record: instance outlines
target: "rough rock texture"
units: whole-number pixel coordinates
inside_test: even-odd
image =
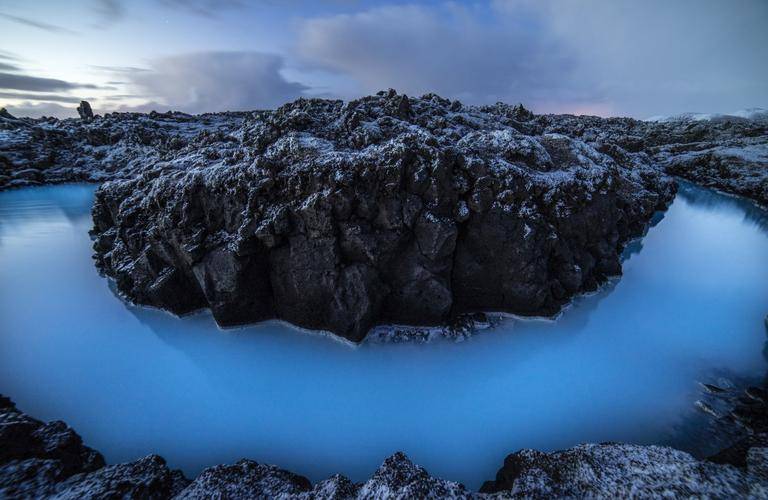
[[[768,493],[768,478],[766,469],[768,448],[750,448],[746,469],[696,460],[689,454],[666,447],[613,444],[585,444],[562,452],[544,453],[533,450],[522,450],[507,457],[495,480],[482,485],[481,492],[491,493],[502,491],[513,497],[536,498],[670,498],[693,497],[718,498],[765,498]]]
[[[18,411],[10,399],[0,395],[0,497],[33,497],[51,492],[50,485],[83,471],[92,471],[104,466],[104,459],[99,453],[83,445],[81,438],[63,422],[59,421],[44,423]]]
[[[95,499],[109,498],[188,499],[206,498],[227,499],[256,498],[310,499],[515,498],[545,498],[560,497],[583,498],[652,497],[765,498],[768,493],[768,448],[756,445],[745,448],[744,463],[739,466],[697,460],[686,453],[665,447],[612,444],[582,445],[568,450],[552,453],[523,450],[508,456],[494,481],[487,482],[479,493],[467,490],[463,485],[434,477],[399,452],[387,458],[368,481],[357,484],[338,474],[312,485],[305,477],[271,466],[244,459],[233,465],[219,465],[207,469],[191,482],[179,471],[169,470],[163,458],[153,455],[125,464],[105,465],[100,454],[83,445],[78,435],[61,422],[44,424],[18,411],[10,400],[0,397],[0,498],[40,498]]]
[[[85,101],[81,101],[80,105],[76,108],[81,119],[86,120],[90,120],[94,118],[93,112],[89,102]]]
[[[768,112],[754,113],[751,118],[724,115],[711,117],[689,116],[676,117],[662,121],[642,121],[625,118],[602,118],[586,116],[556,115],[537,116],[532,121],[540,130],[561,133],[583,140],[600,150],[610,153],[617,146],[626,152],[647,154],[651,161],[667,172],[684,178],[700,185],[749,198],[764,206],[768,206]]]
[[[768,447],[768,379],[766,379],[761,387],[752,386],[741,392],[728,391],[718,387],[711,388],[717,392],[717,397],[725,401],[728,409],[724,414],[717,417],[722,428],[728,429],[736,427],[740,432],[740,437],[731,445],[710,457],[709,460],[717,463],[730,464],[742,467],[747,465],[749,450],[756,447]]]
[[[466,313],[497,310],[526,314],[551,314],[575,293],[593,289],[608,275],[620,273],[617,255],[626,239],[641,233],[652,211],[668,203],[672,188],[660,170],[768,205],[768,114],[710,117],[681,117],[657,122],[569,115],[535,115],[519,105],[467,106],[429,94],[417,100],[389,91],[355,101],[300,100],[273,111],[192,116],[181,113],[114,113],[88,120],[22,119],[0,113],[0,189],[51,182],[118,180],[102,188],[95,212],[97,263],[129,299],[180,313],[208,307],[222,326],[278,317],[306,327],[327,329],[357,341],[372,327],[382,323],[441,325]]]
[[[133,178],[105,183],[97,193],[93,214],[97,265],[130,300],[181,314],[208,307],[221,325],[235,325],[277,317],[307,328],[328,330],[359,342],[375,324],[441,325],[464,313],[499,311],[550,316],[576,293],[593,290],[609,276],[620,274],[619,255],[626,241],[643,233],[654,211],[666,208],[675,186],[640,154],[607,155],[580,141],[557,134],[529,135],[527,125],[515,119],[521,109],[502,105],[489,108],[471,108],[431,95],[416,99],[388,92],[350,102],[303,99],[245,120],[240,128],[209,149],[189,147],[170,160],[156,162]]]
[[[412,463],[403,453],[398,452],[386,459],[382,465],[371,478],[362,485],[357,493],[356,498],[368,499],[385,498],[399,498],[403,499],[416,498],[469,498],[471,495],[462,484],[431,477],[425,469]]]
[[[169,470],[164,459],[156,455],[151,455],[132,462],[107,466],[92,472],[86,472],[73,476],[61,483],[56,485],[54,497],[64,499],[76,499],[91,498],[95,499],[116,498],[165,499],[174,496],[185,487],[188,481],[179,470]]]
[[[236,136],[245,118],[262,119],[272,112],[206,114],[193,116],[177,112],[141,114],[133,113],[112,113],[92,120],[18,119],[3,109],[0,113],[0,189],[17,186],[85,180],[92,181],[130,177],[138,171],[161,160],[167,160],[199,149],[203,157],[215,155],[225,142]],[[515,121],[518,129],[528,134],[558,133],[579,139],[608,154],[645,153],[654,165],[699,184],[751,198],[765,206],[768,202],[768,111],[754,110],[741,116],[688,114],[652,121],[643,121],[626,118],[602,118],[591,116],[556,115],[535,115],[521,106],[494,105],[477,108],[461,108],[499,114]],[[197,159],[197,164],[205,164],[202,157]]]
[[[83,445],[81,437],[64,423],[59,421],[43,423],[19,411],[8,398],[0,396],[0,498],[39,498],[53,496],[60,498],[167,498],[185,486],[187,482],[179,471],[169,471],[161,457],[150,456],[132,463],[106,466],[101,454]]]
[[[250,460],[242,460],[233,465],[218,465],[205,470],[188,486],[176,497],[182,499],[233,498],[273,498],[279,496],[297,495],[304,492],[309,492],[312,488],[310,481],[306,478],[278,468],[274,466],[261,464]]]
[[[93,120],[43,118],[39,119],[16,118],[7,113],[0,113],[0,190],[10,188],[52,183],[85,181],[98,182],[114,178],[127,178],[161,160],[170,158],[185,148],[204,150],[206,144],[215,141],[239,127],[244,117],[244,113],[230,113],[208,114],[192,117],[183,113],[115,113],[97,117]]]

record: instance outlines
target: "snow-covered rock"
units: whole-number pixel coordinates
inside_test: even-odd
[[[768,492],[767,459],[766,448],[752,448],[745,469],[698,460],[684,452],[667,447],[618,444],[585,444],[560,452],[544,453],[533,450],[522,450],[508,456],[495,481],[487,482],[480,491],[485,493],[504,492],[504,496],[526,498],[764,498]]]
[[[238,130],[216,140],[210,148],[190,145],[171,160],[157,161],[130,178],[105,183],[97,192],[93,214],[97,265],[131,301],[164,308],[178,314],[209,307],[220,325],[242,324],[276,317],[304,327],[330,331],[353,341],[362,340],[371,328],[381,324],[444,325],[460,314],[489,311],[551,316],[576,293],[593,290],[610,276],[621,274],[619,256],[624,242],[643,233],[654,211],[665,208],[675,191],[671,180],[651,166],[646,157],[604,153],[583,141],[560,134],[529,135],[527,125],[509,116],[528,116],[513,107],[469,108],[433,95],[412,99],[391,91],[350,102],[301,99],[272,112],[246,118]]]
[[[768,493],[768,448],[765,441],[756,441],[736,454],[725,454],[714,461],[698,460],[686,453],[666,447],[617,444],[587,444],[552,453],[522,450],[508,456],[494,481],[485,482],[480,492],[470,491],[459,483],[434,477],[399,451],[388,457],[369,479],[357,484],[338,474],[312,485],[308,479],[277,467],[243,459],[234,464],[209,467],[190,482],[180,471],[169,469],[163,458],[151,455],[129,463],[105,465],[98,453],[84,446],[76,433],[61,422],[45,424],[21,412],[6,398],[0,397],[0,498],[100,499],[105,498],[192,499],[202,498],[229,499],[271,498],[305,500],[399,499],[566,498],[765,498]],[[751,388],[746,398],[758,397],[764,404],[764,389]],[[763,405],[754,423],[763,426],[767,409]]]

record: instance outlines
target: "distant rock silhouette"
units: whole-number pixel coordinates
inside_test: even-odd
[[[85,120],[89,120],[93,119],[94,115],[91,107],[88,101],[83,100],[77,108],[78,113],[81,119]]]

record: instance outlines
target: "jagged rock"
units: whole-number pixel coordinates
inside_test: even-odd
[[[172,498],[181,491],[189,482],[179,470],[169,470],[164,459],[156,455],[151,455],[133,462],[106,466],[96,471],[74,475],[55,487],[55,497],[59,499],[88,499],[121,498],[164,499]]]
[[[273,498],[296,495],[300,493],[310,491],[312,486],[309,480],[303,477],[270,465],[260,464],[250,460],[242,460],[231,466],[220,465],[206,469],[175,498],[184,500],[214,498]]]
[[[579,446],[568,450],[551,453],[523,450],[508,456],[494,481],[486,482],[479,493],[469,491],[461,484],[431,476],[425,469],[412,463],[405,454],[398,452],[387,458],[367,482],[357,484],[338,474],[312,485],[306,478],[271,465],[242,460],[233,465],[221,465],[208,468],[190,483],[179,471],[169,469],[161,457],[153,455],[128,463],[106,466],[98,453],[82,445],[77,435],[63,423],[44,424],[17,410],[9,399],[0,397],[0,498],[24,498],[94,499],[109,498],[187,499],[194,498],[274,498],[307,500],[445,498],[458,499],[481,498],[545,498],[558,497],[581,498],[651,497],[764,498],[768,492],[768,450],[762,441],[753,440],[743,449],[723,454],[723,465],[709,461],[698,461],[686,453],[665,447],[610,444]],[[733,458],[741,461],[738,468],[728,463]]]
[[[431,477],[425,469],[412,463],[405,454],[399,452],[386,459],[370,479],[363,484],[357,492],[357,499],[370,499],[393,498],[401,499],[416,498],[449,498],[454,499],[471,498],[472,495],[462,484]]]
[[[295,496],[300,499],[335,500],[346,500],[356,498],[360,486],[355,484],[344,475],[336,474],[327,479],[316,483],[311,491],[302,493]]]
[[[458,314],[493,309],[525,314],[551,314],[578,292],[595,289],[608,276],[620,273],[619,252],[626,239],[641,234],[652,212],[668,203],[673,189],[659,169],[768,204],[768,169],[763,152],[768,144],[765,119],[647,122],[629,119],[562,115],[530,116],[522,106],[497,105],[472,107],[431,94],[416,99],[388,91],[350,102],[302,98],[275,111],[190,116],[180,113],[111,113],[98,120],[0,120],[0,189],[56,182],[122,180],[100,191],[96,212],[97,262],[130,300],[182,313],[208,307],[223,326],[279,317],[306,327],[330,330],[359,341],[373,325],[390,322],[433,325],[446,323]]]
[[[81,101],[81,102],[77,109],[79,115],[82,120],[92,120],[94,116],[92,109],[90,105],[87,101]]]
[[[510,497],[533,498],[700,498],[764,498],[768,490],[768,478],[765,474],[768,456],[765,448],[752,448],[749,453],[746,469],[697,460],[688,454],[668,447],[615,444],[586,444],[561,452],[544,453],[533,450],[522,450],[507,457],[495,480],[484,484],[480,491],[487,493],[502,492]]]
[[[513,118],[519,121],[527,121],[531,120],[536,116],[532,112],[524,107],[521,102],[513,107],[511,114]]]
[[[203,166],[214,154],[228,162],[237,161],[238,142],[250,142],[259,147],[269,144],[283,132],[264,121],[274,111],[246,113],[221,113],[192,116],[177,112],[141,114],[135,113],[109,113],[99,120],[16,119],[0,116],[0,127],[9,133],[0,136],[0,189],[29,185],[26,181],[3,179],[16,169],[40,168],[45,183],[91,181],[131,177],[141,170],[158,168],[158,161],[184,158],[184,168],[194,165]],[[664,121],[642,121],[625,118],[561,115],[533,115],[521,105],[511,106],[501,103],[490,106],[471,107],[428,93],[420,99],[436,104],[454,113],[462,113],[458,120],[472,126],[477,112],[492,116],[499,122],[527,135],[538,136],[549,131],[581,140],[610,156],[627,158],[645,155],[654,165],[699,184],[751,198],[768,206],[768,113],[751,113],[749,117],[725,116],[703,120],[699,117],[686,116]],[[347,104],[353,110],[344,116],[341,125],[349,134],[348,141],[357,148],[379,143],[387,132],[386,123],[372,122],[354,109],[357,100]],[[411,115],[413,99],[388,91],[379,94],[388,100],[386,112],[394,118],[411,121],[427,130],[444,130],[449,122],[443,114]],[[286,123],[311,127],[314,121],[305,113],[294,113]],[[261,124],[243,133],[242,124],[249,119]],[[447,133],[456,141],[461,140],[461,128]]]
[[[768,434],[764,433],[757,434],[751,434],[739,440],[730,446],[709,457],[708,460],[714,463],[723,464],[728,464],[740,467],[746,467],[748,462],[748,456],[752,448],[763,448],[768,449]]]
[[[104,465],[103,457],[96,451],[84,446],[79,435],[61,421],[43,423],[19,411],[10,399],[0,396],[0,464],[12,461],[38,460],[41,465],[46,460],[46,467],[50,466],[56,468],[61,478],[78,472],[95,470]]]
[[[626,118],[603,118],[587,116],[555,115],[537,116],[534,121],[544,131],[561,133],[573,137],[577,137],[614,156],[618,154],[646,155],[667,172],[703,186],[750,198],[763,205],[768,207],[768,114],[762,112],[749,119],[733,116],[725,116],[705,120],[694,117],[685,117],[659,122],[634,120]],[[615,152],[609,151],[616,146],[621,149]]]
[[[182,313],[208,307],[221,325],[234,325],[277,317],[304,327],[328,330],[354,341],[362,340],[372,327],[384,323],[427,325],[447,324],[454,316],[491,309],[526,314],[552,314],[579,291],[593,290],[609,276],[620,274],[619,255],[625,241],[643,233],[652,214],[672,200],[673,182],[638,158],[616,160],[579,141],[560,135],[533,136],[520,133],[506,117],[512,109],[493,108],[503,115],[460,106],[438,97],[411,98],[389,91],[348,103],[305,98],[245,121],[238,135],[223,150],[233,161],[222,161],[219,156],[202,166],[192,162],[193,148],[130,179],[107,183],[97,192],[93,215],[97,265],[130,300]]]
[[[16,120],[16,117],[15,117],[10,113],[6,110],[7,109],[3,107],[1,108],[0,109],[0,117],[11,120]]]
[[[167,498],[181,490],[188,482],[179,471],[170,471],[161,457],[151,456],[132,463],[106,466],[102,454],[83,445],[81,437],[64,423],[59,421],[43,423],[19,411],[8,398],[0,396],[0,498],[36,498],[52,496],[59,498],[124,498],[131,497],[154,498]]]

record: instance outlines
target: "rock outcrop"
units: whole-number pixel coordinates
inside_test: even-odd
[[[224,113],[200,115],[195,117],[181,113],[108,113],[90,120],[44,118],[38,119],[16,118],[8,114],[0,114],[0,190],[20,187],[67,182],[100,182],[116,178],[128,178],[164,159],[169,159],[186,148],[193,149],[211,141],[211,137],[220,138],[234,132],[241,124],[245,113]],[[200,164],[205,163],[200,156]]]
[[[533,450],[522,450],[507,457],[495,480],[484,484],[480,491],[486,493],[504,492],[504,496],[524,498],[764,498],[768,493],[768,448],[753,448],[749,450],[747,463],[744,469],[697,460],[687,453],[666,447],[613,444],[585,444],[562,452],[544,453]]]
[[[150,456],[134,463],[106,466],[101,454],[83,445],[81,437],[61,421],[43,423],[19,411],[8,398],[0,396],[0,498],[123,498],[167,498],[185,486],[187,481],[179,471],[170,471],[161,457]]]
[[[112,181],[101,188],[94,211],[97,263],[130,301],[161,307],[179,314],[209,307],[220,324],[233,325],[277,317],[305,327],[327,329],[357,342],[376,324],[436,325],[480,311],[507,311],[523,314],[550,315],[576,293],[596,288],[607,276],[620,273],[618,254],[626,240],[642,233],[652,213],[668,204],[673,188],[665,172],[768,205],[768,121],[763,114],[754,118],[728,117],[700,120],[688,117],[658,122],[565,115],[535,115],[520,105],[467,106],[432,95],[412,99],[391,91],[350,102],[300,99],[277,110],[192,116],[181,113],[112,113],[89,120],[20,119],[0,114],[0,189],[66,181]]]
[[[209,307],[220,325],[236,325],[277,317],[303,327],[326,330],[359,342],[373,326],[383,323],[440,325],[459,315],[490,310],[532,315],[552,315],[576,293],[594,289],[607,278],[621,273],[619,258],[624,242],[643,233],[654,212],[665,208],[675,191],[671,180],[654,169],[643,154],[607,155],[581,141],[558,134],[529,135],[525,124],[509,117],[522,114],[512,107],[472,108],[431,95],[416,99],[390,92],[351,102],[303,99],[245,121],[239,131],[210,148],[191,149],[169,161],[159,162],[130,179],[108,182],[98,190],[93,212],[96,261],[100,270],[116,280],[118,289],[133,302],[158,306],[178,314]],[[201,154],[210,158],[204,166],[195,165]]]
[[[43,423],[19,411],[9,399],[0,396],[0,498],[26,498],[89,499],[115,498],[180,499],[227,498],[339,499],[440,498],[465,499],[478,498],[588,498],[645,497],[764,498],[768,493],[768,448],[756,445],[746,448],[742,465],[696,460],[689,454],[666,447],[613,444],[585,445],[554,453],[523,450],[509,455],[494,481],[485,482],[480,492],[474,492],[457,483],[434,477],[399,451],[388,458],[366,482],[356,483],[338,474],[313,485],[308,479],[277,467],[248,460],[208,468],[191,481],[179,471],[170,469],[160,456],[151,455],[129,463],[106,465],[99,453],[83,445],[79,436],[62,422]]]
[[[237,140],[242,123],[248,117],[259,120],[273,113],[261,111],[249,113],[220,113],[192,116],[177,112],[140,114],[136,113],[110,113],[92,120],[72,120],[15,118],[7,112],[0,112],[0,189],[45,183],[92,181],[131,177],[144,168],[151,167],[159,161],[186,155],[188,162],[201,166],[212,153],[210,147],[220,150],[229,142]],[[645,121],[623,118],[563,115],[535,115],[519,104],[513,107],[505,105],[484,106],[479,108],[464,107],[502,116],[517,122],[516,127],[527,134],[557,133],[581,140],[608,154],[646,153],[654,166],[701,185],[744,196],[768,207],[768,111],[753,112],[740,116],[719,115],[711,116],[683,115],[663,120]],[[18,171],[28,171],[24,176],[14,176]],[[189,155],[193,150],[200,150],[201,155]]]
[[[702,186],[749,198],[764,206],[768,206],[768,113],[755,113],[752,118],[724,115],[703,119],[697,116],[682,116],[662,121],[642,121],[625,118],[602,118],[586,116],[556,115],[537,116],[532,120],[541,130],[560,133],[581,139],[606,152],[618,146],[625,151],[646,153],[654,164],[669,173],[686,179]]]
[[[79,115],[82,120],[93,120],[94,116],[92,109],[88,101],[81,101],[81,102],[77,109]]]

